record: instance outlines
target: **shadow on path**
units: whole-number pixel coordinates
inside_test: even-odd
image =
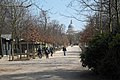
[[[64,71],[62,70],[56,70],[54,71],[47,71],[41,72],[27,73],[17,74],[3,75],[0,76],[0,80],[107,80],[102,78],[101,78],[90,71],[85,70],[83,71],[69,70]]]

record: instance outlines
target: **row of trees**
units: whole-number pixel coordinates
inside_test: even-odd
[[[90,40],[92,36],[93,36],[97,33],[111,33],[116,34],[114,33],[119,33],[120,29],[119,30],[120,22],[120,1],[118,0],[71,0],[71,1],[68,6],[69,7],[76,11],[76,15],[72,15],[71,18],[74,18],[78,20],[79,21],[83,22],[87,22],[85,26],[85,27],[81,33],[80,39],[81,37],[81,42],[86,43]],[[80,15],[85,16],[86,17],[81,17]],[[75,17],[76,16],[78,17]],[[80,16],[80,19],[79,17]],[[86,18],[88,19],[85,19]]]
[[[119,33],[120,29],[120,9],[119,4],[120,6],[120,1],[118,0],[92,0],[94,1],[83,0],[79,1],[80,0],[75,0],[78,1],[86,7],[88,11],[88,9],[89,9],[95,12],[91,15],[93,16],[87,16],[88,20],[87,21],[87,25],[85,26],[85,30],[83,30],[81,37],[81,41],[84,42],[82,41],[88,42],[91,38],[93,36],[97,33],[112,33],[114,34]]]
[[[84,50],[81,55],[82,66],[87,67],[92,70],[101,75],[106,76],[109,78],[113,79],[111,80],[118,79],[119,79],[120,73],[120,53],[119,55],[120,49],[120,0],[72,0],[71,3],[71,4],[74,2],[81,6],[80,9],[82,6],[82,9],[80,10],[75,9],[80,15],[82,11],[88,11],[92,13],[91,15],[87,15],[83,14],[88,18],[87,20],[87,24],[85,25],[85,29],[81,32],[80,41],[83,45],[81,46],[88,45],[82,50]],[[71,6],[73,6],[72,4]]]
[[[14,49],[18,48],[20,49],[19,41],[23,40],[27,42],[42,42],[51,44],[56,45],[63,45],[68,44],[68,40],[66,35],[64,31],[65,29],[65,25],[61,24],[59,24],[59,22],[55,20],[50,20],[49,14],[49,10],[44,10],[31,2],[31,0],[0,0],[0,31],[0,35],[3,34],[10,34],[12,35],[10,41],[11,39],[12,47],[12,59],[14,59]],[[33,16],[29,11],[32,6],[36,6],[40,11],[38,16]],[[0,45],[1,47],[2,49],[2,45]]]
[[[120,71],[119,65],[120,63],[120,56],[119,52],[120,48],[120,28],[120,1],[118,0],[94,0],[86,2],[88,1],[86,0],[81,0],[80,2],[86,6],[88,8],[95,12],[92,16],[88,17],[88,23],[85,28],[85,29],[81,34],[81,41],[84,45],[86,43],[88,47],[85,48],[85,50],[81,55],[81,60],[84,67],[86,67],[86,66],[90,69],[91,69],[97,73],[101,75],[107,76],[108,77],[112,79],[119,79]],[[76,0],[78,1],[80,0]]]
[[[64,35],[64,30],[65,26],[63,24],[59,24],[59,22],[55,20],[53,20],[51,21],[48,14],[49,13],[48,10],[44,10],[40,8],[40,12],[38,17],[32,16],[29,12],[29,8],[32,6],[36,6],[30,2],[30,0],[0,0],[0,13],[1,11],[0,16],[0,34],[5,34],[7,33],[12,34],[12,39],[16,39],[17,41],[18,37],[20,40],[21,38],[28,41],[39,41],[49,43],[55,43],[60,44],[67,43],[67,39],[65,33]]]

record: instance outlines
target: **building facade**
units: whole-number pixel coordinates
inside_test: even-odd
[[[78,39],[78,34],[79,32],[74,29],[75,26],[73,24],[72,20],[71,20],[69,25],[68,26],[67,32],[66,33],[69,40],[69,44],[71,45],[76,44],[78,44],[79,40]]]

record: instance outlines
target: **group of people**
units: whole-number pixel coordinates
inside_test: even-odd
[[[41,58],[42,58],[42,57],[45,53],[46,58],[49,58],[49,54],[51,54],[52,57],[53,55],[53,47],[48,47],[50,48],[46,47],[42,47],[44,48],[39,47],[38,50],[38,57]]]
[[[54,50],[54,48],[52,47],[42,47],[44,48],[39,47],[38,50],[38,54],[37,54],[39,58],[43,58],[42,57],[45,53],[46,58],[49,58],[49,53],[52,57],[53,56]],[[67,50],[65,46],[64,46],[62,50],[63,50],[64,56],[66,56],[66,52]]]

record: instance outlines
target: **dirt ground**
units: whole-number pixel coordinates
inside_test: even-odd
[[[65,57],[62,51],[58,51],[54,53],[53,57],[50,56],[49,59],[47,59],[44,57],[41,59],[37,58],[24,61],[8,61],[8,57],[7,56],[1,59],[0,62],[0,80],[105,80],[105,79],[100,77],[96,75],[92,72],[86,68],[83,68],[81,65],[79,55],[81,51],[79,47],[77,46],[70,47],[70,45],[67,49],[67,52]]]

